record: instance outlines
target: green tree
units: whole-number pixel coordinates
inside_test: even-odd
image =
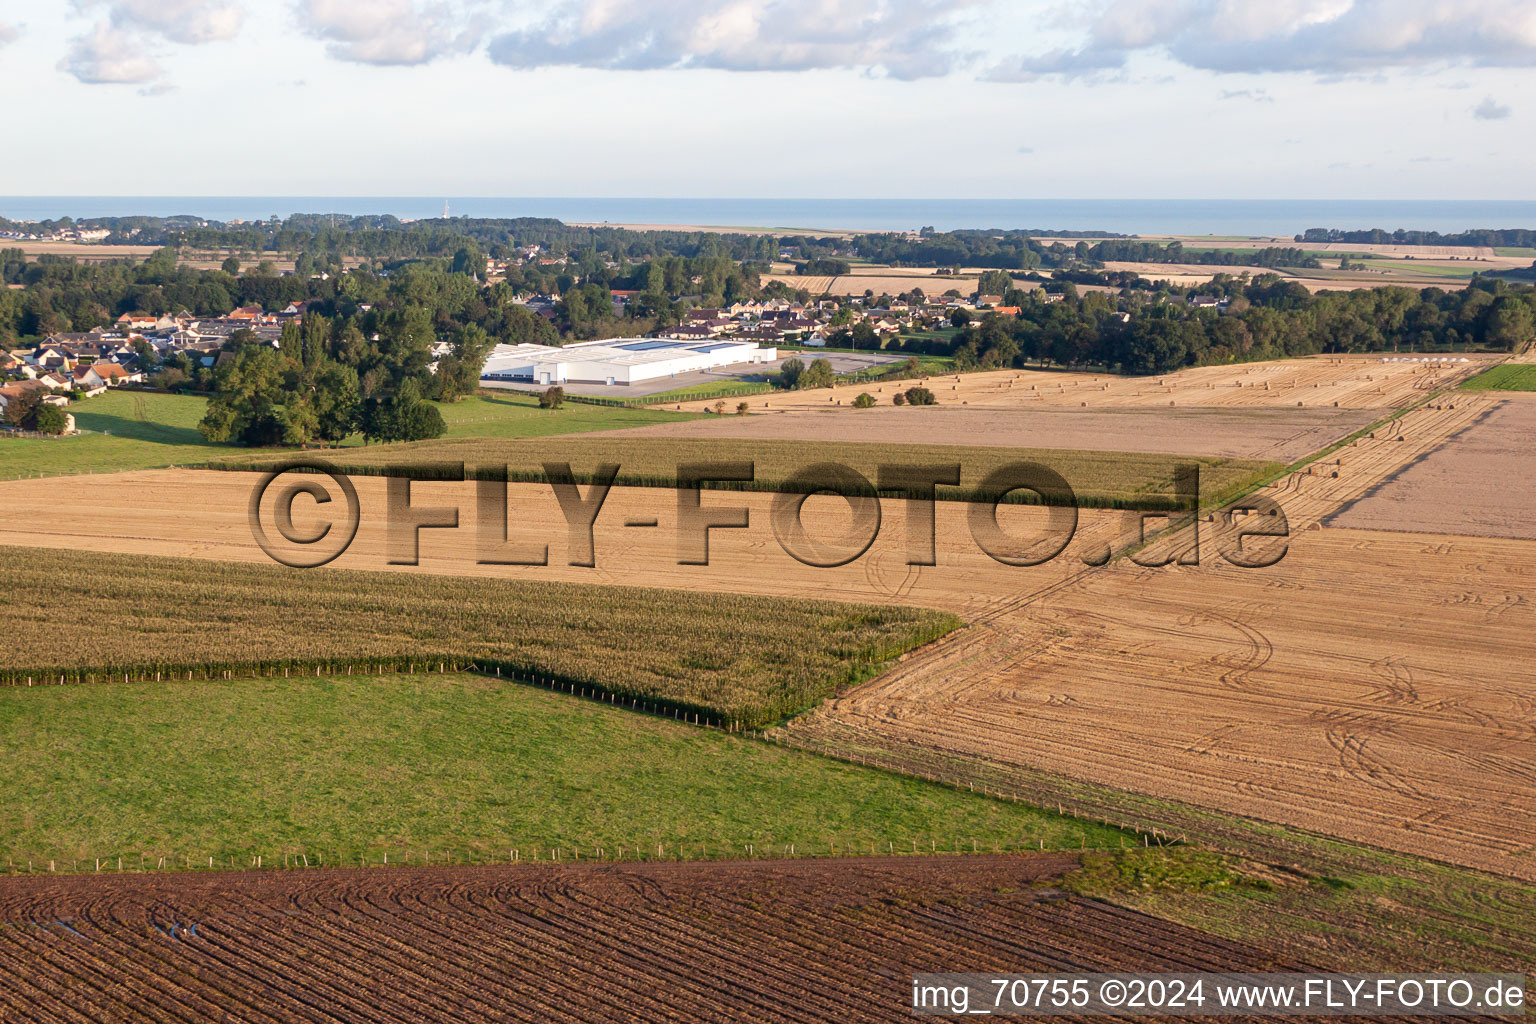
[[[138,359],[137,369],[146,373],[151,372],[158,367],[160,360],[159,356],[153,345],[141,338],[137,338],[130,344]]]
[[[292,364],[279,351],[264,345],[246,345],[214,373],[218,394],[210,403],[198,429],[206,439],[216,442],[233,442],[249,446],[298,445],[309,441],[313,415],[308,410],[300,411],[306,396],[296,385],[298,374]]]
[[[314,376],[311,405],[315,417],[313,435],[316,440],[335,443],[343,440],[357,430],[359,400],[359,380],[355,368],[332,361],[325,361]]]
[[[225,273],[232,276],[236,276],[240,273],[241,265],[239,259],[232,254],[221,262],[221,270]]]
[[[873,407],[876,403],[876,399],[871,395],[867,393],[862,393],[853,401],[853,407],[861,409]]]
[[[981,273],[978,279],[978,295],[1002,296],[1013,287],[1012,278],[1008,273],[1000,270],[989,270]]]
[[[558,410],[562,407],[564,399],[564,392],[562,387],[557,385],[550,387],[539,396],[539,408]]]
[[[1517,296],[1507,295],[1499,298],[1488,309],[1484,334],[1484,343],[1490,347],[1513,351],[1531,340],[1536,331],[1536,319],[1530,305]]]
[[[915,405],[936,405],[936,398],[933,392],[925,387],[918,386],[908,389],[905,393],[905,398],[908,404]]]
[[[9,400],[4,410],[5,421],[13,427],[29,429],[36,411],[40,406],[44,391],[39,387],[29,388],[14,396]]]
[[[44,434],[57,435],[64,433],[67,423],[67,415],[65,411],[55,404],[40,404],[34,413],[32,419],[32,428]]]
[[[447,428],[436,407],[422,399],[420,386],[415,378],[408,378],[394,392],[374,395],[361,403],[360,426],[366,439],[387,442],[433,439],[441,436]]]
[[[785,389],[793,389],[797,387],[805,369],[804,361],[796,357],[790,357],[781,364],[778,379],[779,386]]]
[[[815,358],[799,377],[797,387],[802,388],[814,388],[831,387],[835,379],[835,374],[829,361],[823,357]]]

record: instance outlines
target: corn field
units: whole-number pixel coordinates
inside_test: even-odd
[[[957,628],[959,620],[945,613],[910,608],[576,584],[507,581],[338,570],[311,571],[180,558],[99,554],[61,565],[29,548],[0,548],[8,568],[4,598],[9,637],[0,660],[0,683],[19,686],[264,676],[473,670],[730,729],[753,728],[782,719],[873,673],[886,661]]]

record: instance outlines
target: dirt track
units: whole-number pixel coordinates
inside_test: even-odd
[[[1154,970],[1177,971],[1296,969],[1270,954],[1137,913],[1047,888],[1072,862],[1070,858],[976,856],[796,862],[315,871],[0,880],[0,1019],[22,1021],[237,1020],[248,1021],[804,1021],[894,1021],[910,1019],[911,976],[918,971],[1001,969],[1012,971]]]
[[[927,378],[920,382],[907,381],[777,393],[748,398],[752,412],[826,408],[848,403],[865,390],[887,405],[895,392],[922,383],[933,391],[939,404],[1023,408],[1042,406],[1102,407],[1256,407],[1390,409],[1408,406],[1428,392],[1479,372],[1490,364],[1486,357],[1468,356],[1466,363],[1382,362],[1383,356],[1332,356],[1192,368],[1160,376],[1134,377],[1009,369]],[[713,410],[714,401],[683,403],[677,408],[701,412]]]

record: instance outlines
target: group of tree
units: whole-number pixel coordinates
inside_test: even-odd
[[[1295,236],[1296,242],[1309,243],[1388,244],[1401,245],[1505,247],[1527,248],[1536,247],[1536,229],[1476,229],[1450,234],[1431,231],[1397,229],[1391,233],[1382,229],[1350,230],[1311,228]]]
[[[471,322],[452,333],[449,353],[431,362],[436,335],[423,308],[384,314],[371,337],[352,321],[313,315],[285,328],[276,347],[257,339],[251,331],[236,331],[224,346],[212,375],[213,397],[199,429],[208,440],[255,446],[336,443],[358,432],[368,441],[409,441],[440,437],[446,428],[440,412],[428,399],[449,403],[473,391],[493,341],[482,328]]]
[[[1256,249],[1200,249],[1188,250],[1177,240],[1164,244],[1131,240],[1115,240],[1095,243],[1087,249],[1086,258],[1096,263],[1113,262],[1159,263],[1267,267],[1319,268],[1322,264],[1302,248],[1273,246]]]
[[[4,420],[9,427],[55,435],[63,433],[67,425],[67,413],[57,405],[44,402],[45,392],[43,388],[29,388],[14,396],[7,402],[4,412]]]
[[[1192,308],[1184,300],[1197,289],[1079,293],[1070,284],[1061,301],[1043,302],[1039,292],[1012,291],[1005,299],[1021,307],[1018,316],[990,314],[966,326],[949,343],[925,342],[920,350],[951,355],[961,368],[1022,366],[1032,362],[1101,367],[1131,374],[1163,373],[1187,366],[1329,353],[1400,352],[1444,352],[1470,349],[1515,350],[1536,337],[1536,289],[1486,277],[1459,291],[1390,287],[1311,293],[1302,285],[1273,275],[1241,276],[1219,275],[1197,292],[1228,299],[1225,309]]]
[[[795,265],[795,274],[806,276],[843,276],[849,274],[851,266],[847,260],[827,257],[805,260]]]
[[[835,381],[835,375],[830,361],[823,357],[814,358],[809,365],[797,357],[790,357],[782,363],[775,383],[780,387],[786,389],[805,389],[831,387]]]

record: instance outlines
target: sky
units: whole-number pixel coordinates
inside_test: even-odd
[[[425,195],[496,196],[1536,199],[1536,2],[1528,0],[600,0],[0,0],[0,72],[11,86],[1,112],[0,195]]]

